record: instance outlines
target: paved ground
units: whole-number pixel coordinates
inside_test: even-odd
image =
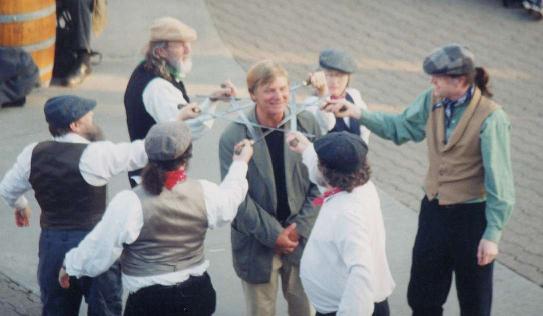
[[[542,23],[532,22],[520,9],[504,9],[498,0],[461,0],[435,1],[425,0],[349,1],[306,0],[302,1],[278,0],[228,1],[206,0],[208,7],[220,35],[244,69],[257,60],[269,58],[279,61],[285,65],[295,80],[300,80],[315,68],[319,50],[329,47],[337,47],[349,50],[356,58],[362,71],[354,77],[352,85],[360,90],[370,109],[391,112],[401,112],[428,84],[428,77],[421,72],[421,61],[433,48],[448,42],[464,43],[475,52],[478,64],[489,68],[496,102],[503,104],[512,121],[512,153],[517,199],[517,204],[503,236],[499,261],[543,287],[543,188],[542,184],[543,170],[539,162],[543,159],[543,130],[537,127],[543,116],[543,64],[540,59],[543,49]],[[384,190],[413,210],[417,210],[422,196],[421,184],[427,169],[425,144],[406,144],[399,147],[390,142],[372,136],[370,157],[377,183]]]
[[[254,60],[272,58],[285,64],[294,80],[300,80],[314,67],[318,51],[324,47],[338,45],[354,53],[362,69],[352,84],[360,89],[371,108],[394,112],[400,111],[427,83],[427,78],[420,73],[420,59],[432,48],[447,41],[466,42],[478,55],[480,63],[490,67],[498,101],[505,104],[513,122],[514,164],[519,204],[504,236],[500,260],[533,281],[527,280],[500,264],[496,265],[494,315],[539,315],[543,314],[542,266],[542,215],[537,213],[543,204],[538,184],[543,172],[536,164],[542,157],[541,131],[536,128],[536,120],[542,116],[542,111],[536,107],[541,96],[542,65],[537,57],[541,51],[541,25],[526,20],[520,11],[503,9],[497,0],[413,1],[388,0],[385,6],[373,1],[337,1],[333,11],[328,6],[331,1],[243,1],[163,0],[160,7],[143,0],[119,0],[109,3],[110,23],[105,34],[94,42],[97,49],[104,53],[104,61],[84,84],[76,89],[37,89],[23,109],[0,109],[1,142],[0,173],[4,174],[25,144],[48,137],[41,108],[48,97],[69,93],[97,99],[96,119],[103,127],[109,139],[116,141],[127,140],[122,97],[128,76],[141,57],[139,52],[146,38],[148,25],[153,19],[166,13],[184,20],[198,30],[199,40],[195,48],[195,70],[187,81],[190,94],[208,94],[213,86],[229,76],[239,87],[244,87],[244,71]],[[405,299],[410,260],[410,251],[416,227],[416,211],[421,193],[420,186],[425,170],[425,145],[410,144],[399,147],[373,137],[371,144],[375,179],[381,189],[390,263],[397,287],[390,300],[393,315],[409,314]],[[39,315],[40,309],[36,280],[37,244],[39,234],[37,206],[32,202],[34,210],[31,229],[14,229],[11,210],[0,204],[0,315]],[[242,315],[244,307],[240,284],[231,267],[228,228],[210,233],[206,246],[211,265],[210,272],[218,294],[218,315]],[[195,159],[192,164],[191,176],[218,180],[217,141],[225,123],[217,122],[212,133],[195,143]],[[125,176],[120,174],[110,186],[110,195],[128,187]],[[441,28],[431,24],[452,25],[455,20],[465,21],[478,18],[478,23],[462,23],[454,35],[449,27]],[[458,315],[454,291],[446,305],[446,315]],[[280,299],[277,315],[285,315],[285,303]]]

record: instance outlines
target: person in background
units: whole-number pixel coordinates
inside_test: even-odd
[[[142,174],[143,182],[134,189],[120,192],[111,201],[102,219],[77,247],[69,251],[66,255],[63,268],[58,272],[60,285],[64,288],[71,288],[75,279],[84,276],[96,276],[107,270],[120,256],[123,282],[129,293],[124,316],[151,315],[172,316],[176,315],[207,316],[215,313],[216,295],[207,272],[209,264],[204,255],[204,242],[207,229],[213,229],[231,222],[246,194],[248,186],[246,178],[247,166],[253,151],[248,141],[244,140],[236,145],[240,153],[234,155],[226,176],[220,186],[205,180],[192,179],[186,173],[192,154],[192,142],[189,128],[182,122],[166,122],[153,125],[145,140],[145,148],[149,161]]]
[[[523,6],[528,13],[538,20],[542,20],[543,16],[542,0],[523,0],[522,3]]]

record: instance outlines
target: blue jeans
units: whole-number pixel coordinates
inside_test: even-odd
[[[122,315],[122,289],[120,265],[117,261],[109,270],[94,278],[87,277],[75,278],[70,278],[70,289],[61,289],[58,280],[58,273],[62,265],[66,252],[78,245],[89,231],[43,229],[40,236],[39,249],[38,280],[41,293],[41,300],[43,305],[42,316],[49,316],[78,315],[83,296],[88,306],[88,316],[101,315],[107,316]]]

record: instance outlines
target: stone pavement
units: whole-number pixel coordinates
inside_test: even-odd
[[[536,257],[530,259],[525,244],[538,245],[542,233],[538,229],[541,219],[535,212],[542,203],[536,181],[543,171],[534,164],[541,157],[540,131],[534,126],[542,111],[535,107],[541,94],[541,64],[537,58],[542,44],[539,25],[523,19],[522,12],[503,9],[497,0],[455,0],[439,1],[417,0],[388,0],[384,6],[373,1],[337,0],[333,11],[326,7],[332,1],[244,1],[162,0],[159,6],[144,0],[118,0],[109,2],[109,24],[104,34],[94,42],[96,49],[104,53],[104,60],[84,84],[75,89],[48,88],[36,90],[22,109],[0,109],[1,136],[0,175],[7,170],[25,144],[48,137],[41,108],[48,97],[69,93],[97,99],[96,119],[103,127],[109,140],[127,141],[122,95],[130,72],[141,58],[139,53],[147,34],[146,30],[152,19],[167,13],[183,20],[198,29],[199,39],[195,49],[195,67],[187,81],[190,94],[206,94],[228,75],[243,91],[245,69],[255,60],[271,57],[287,65],[292,78],[300,80],[313,68],[319,49],[336,44],[355,53],[362,70],[352,84],[360,89],[372,108],[393,112],[400,111],[419,91],[427,86],[427,78],[420,73],[420,59],[432,48],[446,41],[466,42],[476,52],[482,64],[491,67],[498,101],[505,104],[513,122],[514,160],[519,204],[505,234],[500,259],[518,272],[528,263],[540,269],[542,250],[531,249]],[[424,145],[408,144],[400,147],[373,137],[371,143],[375,178],[381,190],[390,264],[397,286],[391,298],[391,308],[394,315],[409,315],[405,299],[410,260],[410,250],[416,227],[416,208],[421,195],[420,186],[425,170]],[[14,229],[12,212],[0,202],[0,315],[40,315],[36,276],[39,211],[34,201],[30,198],[34,211],[31,228]],[[210,271],[218,296],[218,315],[243,315],[244,306],[239,279],[234,274],[230,258],[229,229],[211,231],[206,244],[206,255],[211,261]],[[494,315],[543,315],[543,289],[498,263],[495,275]],[[225,122],[217,122],[212,132],[194,144],[195,158],[191,166],[191,175],[218,181],[218,161],[215,149]],[[458,34],[450,34],[448,29],[434,27],[430,22],[443,21],[443,25],[451,25],[455,19],[480,18],[479,24],[462,24]],[[113,179],[109,196],[128,187],[125,175]],[[458,315],[454,289],[446,306],[446,315]],[[286,315],[285,302],[280,298],[277,315]],[[440,12],[448,12],[448,17],[440,17]]]
[[[228,1],[205,0],[221,37],[244,69],[257,60],[271,58],[285,65],[293,79],[300,81],[316,66],[319,50],[329,47],[338,47],[350,51],[359,63],[360,71],[351,84],[360,90],[370,109],[396,113],[402,111],[430,82],[421,70],[421,61],[433,48],[449,42],[463,43],[474,51],[478,64],[490,69],[491,81],[496,101],[504,106],[512,122],[512,154],[517,200],[513,215],[506,228],[500,246],[501,253],[497,260],[543,287],[543,184],[543,169],[539,163],[543,158],[543,129],[537,127],[543,116],[543,65],[541,58],[543,51],[543,25],[528,18],[521,9],[505,9],[498,0],[455,0],[441,1],[419,0],[357,1],[299,0],[253,1],[235,0]],[[418,210],[422,195],[421,186],[427,168],[425,144],[410,143],[399,146],[372,135],[370,160],[373,167],[373,175],[379,187],[413,210]]]

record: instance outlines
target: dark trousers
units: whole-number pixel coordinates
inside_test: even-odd
[[[134,293],[130,294],[127,301],[124,316],[133,316],[157,315],[166,316],[206,316],[211,315],[215,312],[216,302],[216,294],[208,274],[204,273],[203,275],[198,277],[192,276],[187,280],[176,285],[171,286],[155,285],[143,288]]]
[[[387,299],[384,300],[384,301],[377,303],[374,304],[374,312],[373,310],[372,316],[388,316],[390,315],[390,311]],[[317,311],[316,316],[335,316],[336,312],[329,313],[323,314],[318,312]]]
[[[93,0],[56,0],[57,8],[57,15],[64,20],[64,23],[59,23],[57,31],[57,43],[61,43],[66,46],[62,48],[68,48],[74,51],[83,50],[90,51],[90,45],[92,25],[92,20]]]
[[[94,278],[86,277],[70,279],[70,288],[66,289],[61,288],[58,281],[58,275],[66,252],[78,245],[89,231],[57,230],[43,229],[40,236],[39,249],[38,281],[40,286],[43,316],[59,316],[78,315],[83,296],[88,306],[88,316],[100,315],[109,316],[122,315],[122,289],[120,265],[117,261],[109,270]]]
[[[442,315],[443,311],[442,306],[446,301],[450,288],[454,271],[458,297],[462,316],[490,315],[492,298],[492,289],[493,263],[482,267],[477,264],[477,249],[486,226],[485,209],[485,203],[459,204],[448,206],[439,206],[437,200],[429,201],[426,197],[422,200],[418,228],[412,258],[411,276],[408,289],[408,302],[413,311],[413,315],[423,315],[427,316]]]

